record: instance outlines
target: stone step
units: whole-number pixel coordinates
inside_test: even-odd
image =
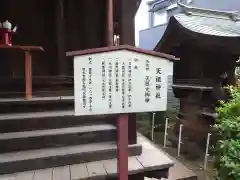
[[[106,142],[104,143],[97,143],[82,145],[63,147],[59,147],[44,149],[33,150],[23,151],[8,153],[0,154],[0,174],[7,174],[25,171],[39,169],[54,167],[72,164],[76,164],[81,163],[94,161],[105,160],[109,159],[116,158],[117,152],[117,147],[115,142]],[[129,156],[136,156],[141,154],[142,150],[142,145],[129,145]]]
[[[110,123],[114,124],[116,118],[117,117],[113,115],[91,116],[75,116],[73,110],[70,110],[66,111],[51,111],[41,112],[21,113],[1,114],[0,117],[0,133],[16,132],[25,131],[35,130],[52,129],[70,127],[84,125],[101,124]]]
[[[35,131],[31,131],[17,132],[0,134],[0,151],[1,153],[5,152],[18,151],[32,149],[36,149],[52,147],[61,147],[71,145],[77,145],[91,143],[99,142],[116,141],[116,130],[115,126],[107,124],[102,124],[98,125],[91,125],[78,127],[74,127],[57,129],[39,130]]]

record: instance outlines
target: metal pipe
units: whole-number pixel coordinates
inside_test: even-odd
[[[155,121],[155,114],[157,113],[153,113],[152,120],[152,131],[151,136],[152,134],[151,138],[152,136],[152,142],[154,139],[154,135]]]
[[[179,130],[179,134],[178,143],[177,156],[180,157],[180,153],[182,141],[182,134],[183,124],[181,124]]]
[[[206,145],[205,155],[204,162],[204,170],[208,169],[207,168],[208,159],[209,155],[209,148],[210,138],[211,134],[209,133],[208,133]]]
[[[108,46],[113,46],[113,37],[114,35],[113,20],[114,22],[113,17],[113,0],[107,0],[108,7],[108,11],[107,24],[107,38]]]
[[[170,119],[166,118],[165,125],[164,139],[164,148],[166,148],[166,146],[168,131],[167,133],[168,127],[168,120]]]

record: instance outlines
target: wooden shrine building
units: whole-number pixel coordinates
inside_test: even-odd
[[[116,159],[117,149],[117,138],[116,115],[86,116],[74,116],[73,70],[73,62],[72,57],[67,57],[66,52],[105,47],[112,43],[115,36],[115,44],[120,45],[124,44],[134,46],[134,16],[140,4],[141,0],[23,0],[0,0],[0,28],[4,27],[4,38],[0,36],[0,42],[11,41],[5,37],[6,26],[9,27],[9,23],[2,23],[7,20],[18,27],[16,33],[11,31],[6,33],[13,33],[12,42],[7,44],[0,44],[0,168],[0,179],[29,180],[72,180],[95,179],[116,179],[117,173],[117,163]],[[169,168],[175,164],[173,160],[136,131],[136,116],[133,112],[129,116],[128,135],[129,174],[130,179],[143,180],[144,176],[161,178],[168,177]],[[196,176],[191,173],[191,178]]]
[[[174,62],[173,83],[173,89],[175,96],[180,99],[180,111],[178,117],[177,117],[184,126],[184,132],[188,138],[194,141],[199,141],[204,143],[208,132],[210,132],[210,125],[214,123],[215,115],[215,108],[218,100],[226,99],[227,97],[222,87],[228,84],[235,84],[235,72],[236,62],[239,58],[240,52],[240,18],[237,13],[229,12],[222,12],[191,7],[184,5],[180,0],[179,5],[182,9],[182,13],[177,14],[171,18],[163,37],[154,50],[172,54],[180,58],[180,61]]]
[[[108,16],[108,9],[107,1],[103,0],[53,0],[49,1],[45,0],[27,0],[23,2],[16,0],[2,0],[0,3],[0,22],[8,20],[14,25],[18,26],[17,32],[13,37],[13,45],[36,46],[41,46],[45,52],[33,52],[32,63],[33,95],[38,96],[47,91],[60,88],[65,87],[65,93],[70,89],[72,81],[73,71],[71,58],[66,57],[66,52],[70,51],[101,47],[108,45]],[[8,50],[0,48],[1,65],[0,66],[0,97],[22,97],[25,91],[24,80],[24,55],[21,51],[13,49]],[[131,1],[125,0],[115,0],[113,6],[113,16],[112,25],[114,34],[120,36],[120,44],[125,44],[134,45],[134,17],[141,0],[135,0]]]

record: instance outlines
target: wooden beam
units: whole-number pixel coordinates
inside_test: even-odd
[[[66,45],[65,38],[65,29],[64,5],[64,0],[58,0],[56,1],[55,18],[56,26],[57,44],[57,48],[58,58],[56,66],[58,66],[58,75],[62,76],[67,74],[67,63],[65,55],[66,51],[66,48],[65,43]]]
[[[28,46],[14,45],[11,46],[7,45],[0,45],[0,49],[18,49],[26,51],[44,51],[42,47],[38,46]]]

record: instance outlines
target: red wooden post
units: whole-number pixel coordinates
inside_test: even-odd
[[[29,51],[25,51],[25,85],[26,91],[25,98],[28,99],[32,98],[32,72],[31,57],[31,53]]]
[[[127,114],[123,114],[118,117],[117,122],[118,139],[117,144],[118,155],[117,158],[118,176],[118,180],[128,180],[128,116]]]
[[[107,38],[108,46],[113,46],[113,37],[114,33],[113,18],[113,0],[108,0],[108,11],[107,15],[108,13],[107,22],[108,20],[107,27],[108,31],[107,32]]]

